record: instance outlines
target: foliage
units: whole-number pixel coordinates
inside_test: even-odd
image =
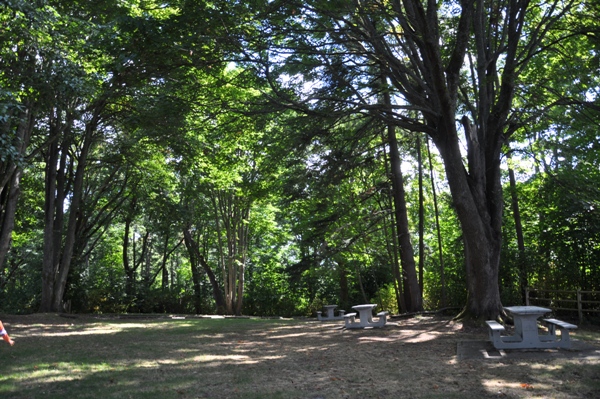
[[[73,312],[215,313],[218,291],[228,300],[226,312],[268,316],[311,316],[325,304],[338,304],[342,310],[369,300],[392,312],[400,311],[395,270],[400,253],[395,239],[393,194],[386,127],[395,124],[402,162],[410,239],[419,242],[419,204],[425,211],[422,261],[424,307],[463,306],[467,301],[464,217],[459,222],[457,197],[450,192],[447,160],[432,148],[432,166],[420,188],[415,138],[434,133],[441,108],[431,102],[429,77],[421,68],[432,66],[406,54],[425,44],[415,35],[412,48],[401,30],[410,31],[393,3],[303,2],[78,1],[46,0],[31,2],[11,0],[0,2],[1,43],[0,50],[0,231],[8,233],[0,269],[0,311],[31,314],[41,307],[43,270],[55,272],[64,261],[70,262],[63,297]],[[496,115],[507,114],[494,144],[512,156],[498,159],[503,189],[502,242],[498,281],[501,303],[518,303],[522,266],[527,266],[527,284],[540,288],[600,290],[600,230],[600,144],[597,133],[600,86],[598,8],[591,2],[563,2],[552,13],[549,3],[532,2],[524,18],[521,39],[539,40],[538,47],[516,47],[518,74],[510,77],[502,44],[507,32],[491,21],[498,42],[484,51],[471,40],[464,44],[466,64],[446,80],[456,79],[456,114],[470,115],[473,124],[455,127],[458,150],[470,125],[483,129]],[[467,8],[446,0],[438,5],[439,57],[449,67],[462,38],[454,35]],[[518,250],[506,168],[514,169],[526,250]],[[500,107],[484,122],[485,107],[492,108],[503,95],[502,84],[513,85],[515,98],[506,109]],[[470,174],[470,185],[485,168],[475,168],[475,158],[460,156],[455,167]],[[183,242],[183,231],[190,231],[206,264],[196,264]],[[394,103],[391,111],[382,107],[382,76],[385,72]],[[476,56],[497,57],[477,76]],[[478,11],[493,19],[493,4],[484,1]],[[10,191],[18,197],[11,226]],[[481,209],[501,208],[493,200]],[[443,241],[439,249],[436,215]],[[71,257],[65,241],[73,236]],[[58,172],[52,187],[50,171]],[[81,188],[75,189],[79,169]],[[62,197],[62,206],[50,205]]]

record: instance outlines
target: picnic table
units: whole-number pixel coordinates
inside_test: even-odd
[[[322,315],[322,311],[318,311],[317,313],[317,317],[319,321],[343,320],[344,318],[345,311],[343,310],[339,310],[339,315],[337,316],[334,315],[334,311],[337,307],[339,305],[324,305],[323,308],[327,310],[326,311],[327,315],[325,316]]]
[[[359,313],[358,318],[360,319],[356,322],[356,313],[351,313],[344,316],[345,324],[345,328],[354,328],[377,327],[382,327],[386,324],[388,312],[382,311],[377,314],[378,318],[378,321],[373,321],[372,314],[373,309],[378,305],[376,304],[363,304],[351,307]]]
[[[509,336],[500,336],[505,329],[500,323],[490,320],[486,322],[488,326],[490,339],[496,349],[534,349],[557,348],[569,348],[571,344],[568,331],[577,328],[577,326],[555,319],[543,319],[548,326],[548,334],[540,334],[538,328],[538,319],[546,314],[551,313],[551,309],[534,306],[513,306],[503,308],[513,317],[515,330],[513,335]],[[558,337],[556,333],[556,326],[562,333]]]

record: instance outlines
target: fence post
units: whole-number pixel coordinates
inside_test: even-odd
[[[529,296],[529,287],[526,287],[525,294],[525,305],[528,306],[530,305]]]
[[[581,290],[579,289],[577,289],[577,306],[578,310],[579,322],[581,324],[583,320],[582,303]]]

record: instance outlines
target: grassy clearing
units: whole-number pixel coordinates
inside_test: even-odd
[[[236,386],[249,385],[253,379],[251,375],[238,366],[256,362],[238,352],[245,334],[263,330],[266,324],[270,327],[284,326],[291,322],[250,319],[228,319],[149,321],[98,321],[81,324],[69,323],[70,319],[57,320],[52,324],[34,324],[21,328],[11,328],[17,343],[14,348],[2,347],[4,364],[0,380],[0,396],[14,398],[138,398],[155,397],[159,393],[161,398],[213,397],[209,391],[202,397],[202,391],[227,381]],[[190,391],[201,392],[194,397]]]
[[[446,320],[425,318],[402,321],[385,329],[343,331],[339,325],[311,321],[243,319],[128,320],[67,319],[50,315],[45,317],[12,317],[7,328],[18,343],[13,347],[0,346],[3,366],[0,372],[0,396],[13,399],[94,398],[199,398],[274,399],[401,398],[406,397],[425,398],[538,397],[559,398],[600,397],[600,360],[579,359],[523,360],[487,362],[479,360],[456,361],[456,347],[458,340],[485,339],[485,331],[464,332]],[[577,338],[600,344],[600,335],[597,331],[579,330]]]

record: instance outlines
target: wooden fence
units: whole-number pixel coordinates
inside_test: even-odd
[[[550,308],[554,311],[558,310],[563,311],[577,313],[580,324],[584,319],[584,315],[592,313],[600,313],[600,291],[568,290],[540,290],[531,288],[527,288],[526,293],[526,305],[536,305]]]

